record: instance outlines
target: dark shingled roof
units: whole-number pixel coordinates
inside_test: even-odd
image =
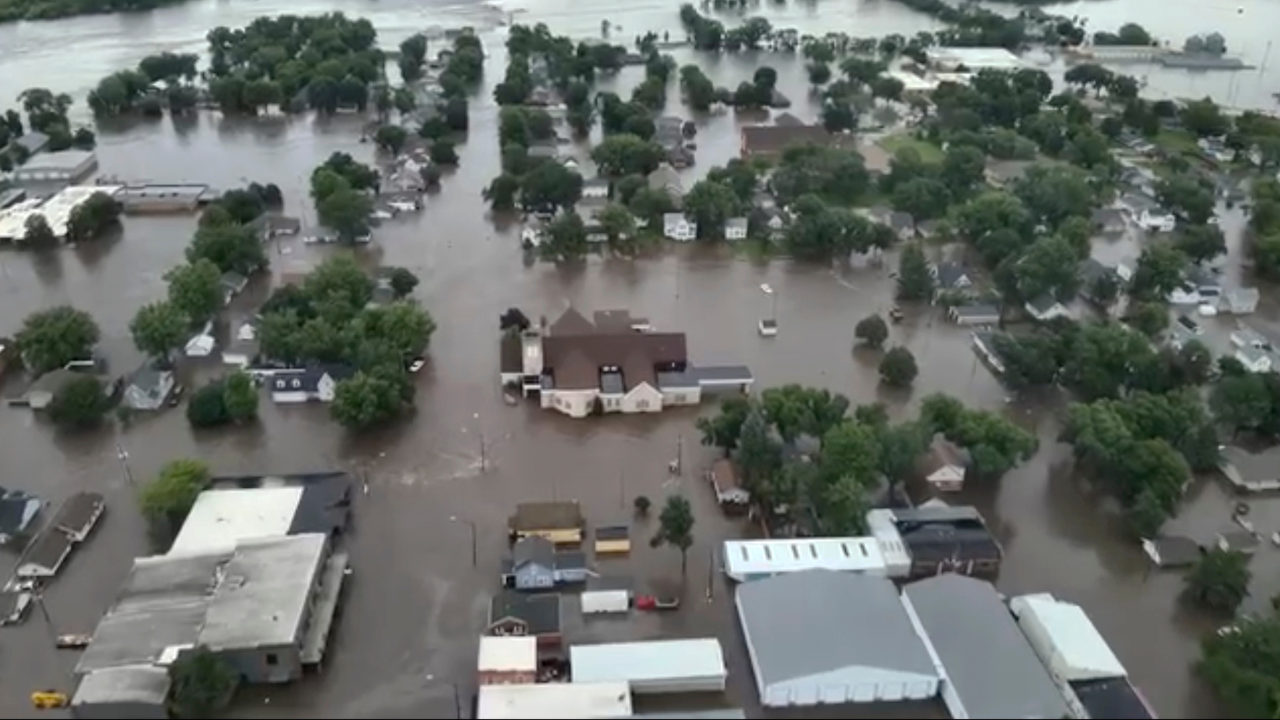
[[[1112,720],[1145,720],[1155,717],[1135,689],[1126,678],[1108,678],[1100,680],[1070,681],[1069,685],[1091,717]]]
[[[787,125],[742,127],[742,150],[745,155],[768,155],[779,154],[789,147],[798,145],[811,144],[824,146],[831,144],[836,137],[821,126],[815,125]]]
[[[79,535],[87,534],[99,516],[104,506],[105,501],[101,494],[89,492],[79,492],[67,499],[58,510],[51,524],[54,527],[64,532]]]
[[[509,518],[510,529],[517,531],[531,531],[575,528],[583,526],[583,515],[577,502],[533,502],[518,504],[516,513]]]
[[[513,620],[524,624],[528,635],[534,636],[559,633],[561,629],[561,599],[559,594],[543,594],[535,595],[504,591],[493,598],[490,608],[489,619],[489,626],[492,631],[493,626],[505,620]]]

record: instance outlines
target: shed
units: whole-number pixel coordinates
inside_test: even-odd
[[[1059,683],[1125,677],[1127,672],[1085,613],[1078,605],[1058,600],[1048,593],[1015,597],[1008,603],[1020,627],[1043,664],[1048,668],[1052,677]]]
[[[913,700],[926,700],[938,694],[940,678],[925,645],[905,611],[892,580],[817,569],[749,582],[738,587],[735,600],[761,702],[766,707],[778,707]]]
[[[709,479],[715,491],[718,502],[723,506],[746,506],[750,500],[750,494],[738,481],[733,462],[727,458],[721,458],[714,462],[709,473]]]
[[[537,638],[531,636],[484,636],[480,638],[477,669],[479,685],[494,685],[528,683],[535,683],[537,678],[538,662]]]
[[[1061,718],[1070,716],[1066,702],[995,589],[989,582],[962,575],[945,573],[907,585],[903,593],[903,602],[917,629],[924,638],[942,678],[942,698],[952,717],[958,719]]]
[[[612,718],[628,718],[632,716],[631,691],[624,681],[592,684],[572,683],[525,684],[515,685],[486,685],[479,688],[475,717],[479,720],[570,720]]]
[[[816,569],[883,575],[887,573],[884,556],[874,537],[847,537],[843,538],[806,538],[798,539],[726,541],[723,550],[724,569],[727,575],[738,582],[745,582],[781,574]]]
[[[1196,563],[1204,551],[1201,545],[1194,540],[1184,536],[1162,536],[1152,539],[1145,539],[1140,542],[1144,552],[1158,568],[1170,568],[1187,567]]]
[[[581,593],[581,608],[583,614],[624,613],[630,611],[630,593],[626,590],[594,590]]]
[[[145,720],[160,720],[168,717],[167,701],[171,683],[167,668],[150,665],[129,665],[95,671],[83,676],[71,702],[71,713],[74,718],[95,719],[134,718]]]
[[[570,646],[571,677],[574,683],[626,682],[635,694],[701,692],[720,692],[725,689],[727,673],[720,641],[715,638],[666,640]]]
[[[934,437],[928,453],[924,460],[922,469],[924,478],[929,485],[939,491],[950,492],[962,490],[964,484],[968,463],[965,452],[940,434]]]
[[[509,519],[510,534],[516,539],[532,535],[542,536],[556,544],[577,544],[582,542],[583,517],[578,502],[533,502],[519,504],[515,513]]]
[[[614,525],[597,527],[594,532],[594,550],[597,555],[606,554],[625,554],[630,552],[631,546],[629,535],[629,527],[625,525]]]

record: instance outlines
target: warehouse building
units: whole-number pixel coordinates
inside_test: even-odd
[[[736,590],[736,605],[762,705],[772,707],[926,700],[938,695],[940,676],[921,637],[914,628],[891,579],[825,570],[810,570],[742,584]]]
[[[169,717],[167,704],[171,681],[167,668],[150,665],[134,665],[106,669],[87,675],[80,683],[71,701],[71,713],[73,717],[88,720],[127,718],[134,720],[163,720]]]
[[[72,150],[66,150],[54,153],[41,153],[31,158],[13,171],[13,181],[20,184],[39,183],[62,183],[69,184],[79,182],[98,168],[97,155],[90,151]]]
[[[1070,716],[1068,706],[995,588],[985,581],[957,574],[945,574],[911,583],[903,591],[903,602],[918,631],[923,637],[941,677],[941,695],[952,717],[958,720],[1027,718],[1054,720]]]
[[[1076,718],[1143,719],[1156,717],[1145,700],[1127,679],[1127,672],[1081,607],[1057,599],[1049,593],[1019,596],[1010,601],[1009,606],[1023,632],[1042,663],[1046,666]]]
[[[479,688],[477,706],[475,717],[479,720],[569,720],[627,718],[632,717],[632,700],[630,690],[625,682],[602,683],[568,683],[485,685]]]
[[[702,638],[585,645],[573,645],[570,649],[570,672],[574,683],[601,683],[626,682],[633,693],[646,694],[723,691],[726,685],[727,673],[720,641],[714,638]]]
[[[846,537],[842,538],[803,538],[772,540],[745,540],[725,541],[723,549],[723,561],[726,574],[736,582],[746,582],[779,575],[817,569],[877,575],[886,575],[885,561],[877,539],[869,537]]]
[[[276,477],[214,478],[214,487],[199,495],[169,551],[170,555],[199,554],[226,550],[242,540],[314,533],[333,535],[341,531],[348,522],[352,481],[347,473],[325,473],[321,474]]]

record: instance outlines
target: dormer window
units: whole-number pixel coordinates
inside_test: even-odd
[[[301,384],[300,380],[294,379],[292,382],[292,386],[295,388],[300,388]]]

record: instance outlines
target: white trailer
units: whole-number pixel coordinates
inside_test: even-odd
[[[630,593],[625,590],[601,590],[599,591],[586,591],[581,594],[581,605],[583,614],[624,613],[630,611]]]
[[[1048,593],[1041,593],[1016,597],[1010,601],[1010,609],[1037,655],[1056,681],[1061,684],[1072,682],[1126,677],[1128,673],[1079,605],[1058,600]]]

